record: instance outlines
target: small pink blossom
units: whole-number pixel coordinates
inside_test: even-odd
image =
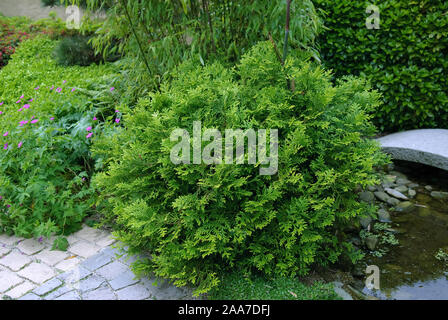
[[[115,122],[118,123],[120,122],[120,119],[116,118],[118,119],[115,119]]]
[[[58,87],[56,90],[56,92],[60,93],[62,90],[62,88]]]
[[[54,89],[54,85],[49,89],[52,90]]]
[[[23,108],[21,108],[17,110],[19,111],[17,112],[21,112],[23,109]]]
[[[63,80],[63,84],[67,83],[66,82],[66,80]]]
[[[0,106],[4,104],[3,100],[0,104]]]
[[[17,102],[16,100],[16,104],[20,103],[21,101],[22,100],[18,100]]]
[[[22,107],[25,109],[29,109],[30,107],[30,105],[28,104],[26,104]]]
[[[87,139],[91,137],[93,134],[91,131],[90,134],[89,132],[86,136]]]
[[[38,122],[38,119],[35,119],[30,122],[33,124]]]
[[[37,87],[33,89],[37,90],[41,87],[37,86]]]
[[[54,120],[54,117],[51,117],[50,120]]]
[[[18,148],[22,148],[20,147],[24,144],[23,143],[21,140],[18,144]]]
[[[8,143],[5,143],[4,146],[5,151],[8,147]]]
[[[21,95],[20,99],[23,99],[24,97],[24,95]]]
[[[7,136],[8,136],[9,132],[5,132],[3,135],[4,137]]]
[[[111,92],[115,90],[114,86],[113,88],[112,86],[110,89]]]
[[[72,87],[71,92],[73,92],[77,89],[75,88],[73,88]]]
[[[92,129],[92,127],[90,126],[86,128],[86,131],[91,131]]]
[[[31,98],[31,99],[27,101],[30,102],[31,102],[35,99]]]
[[[93,117],[93,121],[96,121],[98,119],[95,117]]]

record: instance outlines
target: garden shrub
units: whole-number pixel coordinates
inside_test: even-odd
[[[68,66],[76,65],[83,66],[87,66],[93,63],[97,63],[101,61],[101,56],[97,55],[94,50],[88,42],[90,37],[88,36],[76,35],[71,37],[67,37],[60,41],[54,52],[56,61],[61,65]]]
[[[262,42],[246,53],[235,70],[226,68],[219,63],[202,66],[199,61],[187,62],[173,73],[174,81],[163,85],[160,92],[141,98],[137,107],[124,112],[125,127],[94,140],[92,151],[103,171],[95,175],[93,182],[100,192],[102,211],[115,225],[115,235],[129,247],[130,253],[151,253],[151,259],[142,259],[132,266],[137,273],[154,272],[159,276],[170,279],[177,285],[197,285],[196,294],[206,292],[219,284],[218,274],[229,269],[258,270],[269,276],[290,276],[306,274],[313,265],[329,265],[345,253],[355,260],[360,257],[345,237],[343,230],[361,215],[373,212],[374,208],[359,202],[354,189],[379,182],[373,167],[384,163],[385,157],[374,140],[368,139],[376,132],[369,115],[379,104],[379,95],[361,79],[343,78],[333,87],[330,74],[321,68],[303,60],[289,59],[283,69],[269,42]],[[170,141],[171,132],[177,128],[187,129],[191,138],[193,121],[202,121],[202,129],[215,128],[224,134],[225,129],[260,129],[279,128],[278,173],[272,176],[259,174],[260,165],[196,164],[172,164],[169,151],[178,141]],[[286,79],[295,79],[295,91],[291,92]]]
[[[446,73],[448,66],[448,2],[440,0],[429,1],[389,0],[379,1],[331,0],[314,0],[315,5],[325,11],[325,25],[329,29],[322,34],[318,41],[321,49],[321,57],[325,65],[334,70],[335,76],[348,75],[364,75],[369,78],[373,86],[383,94],[383,105],[376,110],[375,122],[382,130],[389,131],[431,127],[448,128],[448,80]],[[365,11],[369,3],[379,6],[380,20],[379,29],[367,29],[366,18],[371,15]]]
[[[0,232],[26,237],[49,236],[53,234],[66,235],[80,228],[83,218],[91,212],[93,190],[90,186],[90,177],[93,171],[93,163],[90,157],[88,133],[96,134],[99,130],[98,122],[106,120],[108,115],[114,114],[115,95],[110,90],[110,84],[118,77],[114,66],[108,65],[63,68],[57,65],[51,56],[57,42],[45,37],[40,37],[30,40],[24,41],[13,56],[11,62],[0,71],[0,147]]]
[[[19,43],[24,40],[28,39],[41,34],[46,35],[54,39],[56,39],[62,36],[73,34],[73,31],[67,30],[61,19],[55,19],[49,18],[33,21],[26,17],[6,17],[0,14],[0,69],[7,64]]]

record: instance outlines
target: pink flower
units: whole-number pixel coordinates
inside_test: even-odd
[[[1,114],[4,112],[0,111],[0,115]]]
[[[19,111],[17,112],[21,112],[23,109],[23,108],[21,108],[17,110]]]
[[[22,107],[25,109],[29,109],[30,107],[30,105],[28,104],[26,104]]]
[[[93,117],[93,121],[96,121],[98,119],[95,117]]]
[[[51,117],[50,120],[54,120],[54,117]]]
[[[73,88],[72,87],[71,92],[73,92],[77,89]]]
[[[37,86],[37,87],[33,89],[37,90],[41,87]]]
[[[32,98],[27,102],[32,102],[33,100],[33,98]]]
[[[86,137],[87,139],[91,137],[93,134],[91,131],[90,133],[86,135]]]
[[[37,120],[39,119],[35,119],[30,122],[33,124],[39,121]]]
[[[4,146],[5,151],[8,147],[8,143],[5,143]]]
[[[86,128],[86,131],[88,131],[92,130],[92,127],[90,126]]]
[[[63,83],[64,85],[66,82],[66,80],[64,80]]]
[[[4,104],[3,100],[0,104],[0,106]]]
[[[62,90],[62,88],[58,87],[56,90],[56,92],[60,93]]]
[[[24,95],[21,95],[20,99],[23,99],[24,97]]]
[[[16,104],[20,103],[21,101],[22,100],[18,100],[17,102],[16,100]]]
[[[116,89],[113,87],[111,87],[110,90],[111,92]]]
[[[115,122],[118,123],[120,122],[120,119],[116,118],[118,119],[115,119]]]
[[[5,132],[3,135],[4,137],[7,136],[8,136],[9,132]]]
[[[54,85],[49,89],[52,90],[54,89]]]
[[[118,111],[120,110],[115,110],[116,113],[120,112]]]
[[[21,140],[18,144],[18,148],[20,148],[23,144],[23,143]]]
[[[24,120],[20,122],[19,126],[23,126],[23,125],[28,123],[28,121],[26,120]]]

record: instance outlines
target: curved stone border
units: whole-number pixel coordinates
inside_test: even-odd
[[[390,154],[394,159],[410,161],[424,164],[446,170],[448,170],[448,130],[442,129],[418,129],[391,134],[377,139],[380,143],[383,151]]]

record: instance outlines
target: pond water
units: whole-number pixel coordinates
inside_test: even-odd
[[[424,166],[400,162],[397,170],[406,174],[410,180],[419,184],[416,197],[411,201],[417,205],[414,211],[407,213],[391,213],[392,219],[391,227],[397,232],[395,236],[400,244],[390,247],[390,251],[380,258],[368,256],[367,263],[377,265],[380,270],[380,290],[373,292],[366,288],[362,292],[384,299],[410,299],[414,300],[427,299],[448,299],[448,262],[439,261],[435,256],[440,249],[444,249],[448,254],[448,201],[435,199],[430,196],[430,192],[423,187],[430,184],[436,191],[448,191],[448,172]]]

